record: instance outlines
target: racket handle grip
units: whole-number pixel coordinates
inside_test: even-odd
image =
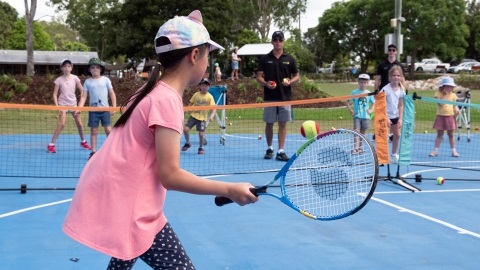
[[[230,199],[226,197],[220,196],[216,196],[215,199],[215,203],[217,206],[221,206],[232,203],[234,202]],[[255,196],[259,196],[257,194],[257,189],[255,188],[250,188],[250,190]]]

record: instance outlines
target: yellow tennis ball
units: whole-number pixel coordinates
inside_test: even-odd
[[[438,185],[443,185],[445,181],[444,177],[437,177],[437,181],[436,179]]]
[[[319,124],[314,121],[310,120],[308,120],[303,123],[300,129],[300,131],[303,137],[307,138],[305,139],[310,139],[316,137],[320,132],[320,128]]]

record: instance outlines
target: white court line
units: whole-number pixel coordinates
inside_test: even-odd
[[[421,193],[432,193],[451,192],[480,192],[480,189],[452,189],[450,190],[422,190]],[[409,191],[385,191],[379,192],[375,191],[375,194],[403,194],[407,193],[410,194],[413,192]]]
[[[477,238],[480,238],[480,234],[472,232],[449,223],[440,220],[423,214],[417,212],[397,205],[374,197],[371,197],[371,200],[374,200],[380,203],[397,209],[401,212],[405,212],[431,221],[447,227],[453,230],[457,231],[457,233],[461,234],[465,234],[473,236]]]
[[[37,209],[51,206],[68,202],[69,202],[73,199],[70,198],[70,199],[63,200],[46,204],[39,205],[31,207],[18,210],[10,212],[4,214],[0,214],[0,218],[3,218],[21,213],[34,210]]]

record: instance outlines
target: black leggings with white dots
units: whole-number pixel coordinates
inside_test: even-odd
[[[168,222],[161,231],[156,236],[151,247],[139,257],[129,260],[123,260],[111,257],[107,270],[131,270],[138,258],[142,260],[153,269],[158,270],[194,270],[195,268],[174,231]]]

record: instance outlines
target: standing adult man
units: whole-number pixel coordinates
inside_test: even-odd
[[[273,50],[269,53],[260,59],[256,78],[259,83],[264,87],[264,102],[273,102],[288,101],[292,100],[291,85],[299,80],[299,72],[294,58],[288,54],[284,52],[284,33],[281,31],[274,31],[271,42],[273,46]],[[272,159],[274,154],[273,141],[273,127],[275,122],[278,122],[278,150],[276,156],[276,160],[288,162],[289,158],[284,151],[286,136],[287,132],[286,127],[286,123],[292,121],[291,112],[291,105],[286,106],[281,106],[265,107],[264,112],[263,119],[266,124],[265,128],[265,132],[268,148],[264,157],[266,159]]]
[[[389,70],[390,70],[392,66],[397,65],[401,67],[401,63],[396,60],[397,52],[397,48],[394,44],[390,44],[388,47],[388,56],[387,60],[384,61],[378,66],[377,71],[375,78],[374,91],[378,91],[382,90],[383,87],[389,83]]]

